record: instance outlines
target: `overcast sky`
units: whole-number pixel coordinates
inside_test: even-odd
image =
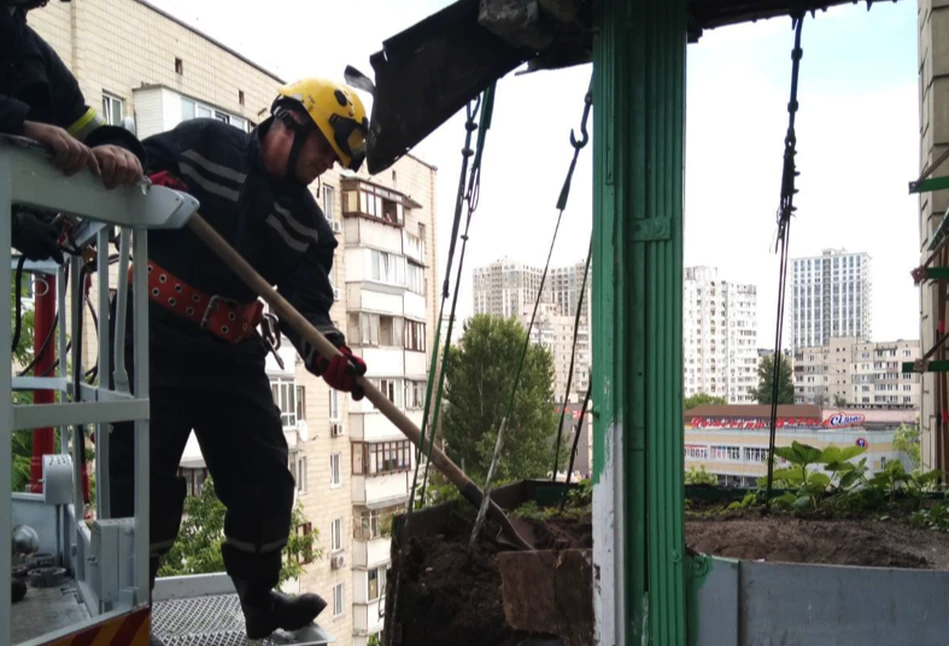
[[[874,340],[919,337],[919,296],[909,272],[918,262],[917,198],[908,195],[906,184],[918,174],[919,125],[915,2],[841,6],[804,22],[798,121],[798,209],[790,234],[791,257],[818,254],[825,248],[840,248],[872,254]],[[773,248],[789,90],[793,32],[788,18],[709,31],[688,50],[685,263],[718,266],[726,279],[758,285],[760,347],[773,345],[778,263]],[[504,256],[543,266],[556,216],[555,205],[572,152],[568,132],[578,125],[591,70],[584,66],[566,70],[507,77],[498,84],[494,121],[486,143],[480,204],[473,220],[459,302],[461,317],[471,313],[470,269]],[[343,3],[277,0],[242,9],[229,0],[152,0],[156,4],[286,78],[310,75],[340,75],[348,63],[373,76],[368,56],[380,49],[383,40],[450,3],[445,0],[349,0]],[[414,153],[438,167],[439,277],[444,268],[464,136],[464,110],[418,146]],[[583,150],[554,255],[554,264],[582,261],[588,245],[592,210],[592,145]]]

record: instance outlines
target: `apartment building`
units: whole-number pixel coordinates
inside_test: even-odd
[[[589,384],[592,361],[592,348],[590,336],[592,281],[588,274],[577,333],[574,371],[569,393],[566,392],[571,356],[574,351],[574,327],[578,302],[582,291],[585,261],[568,266],[549,268],[531,334],[532,341],[547,348],[551,353],[555,370],[554,395],[557,401],[564,400],[575,403],[582,401]],[[473,270],[473,289],[474,313],[516,318],[526,327],[530,323],[543,274],[543,268],[531,266],[505,258]],[[454,332],[455,339],[460,337]]]
[[[717,268],[699,266],[685,268],[683,286],[683,304],[684,393],[686,397],[701,393],[724,398],[731,404],[743,404],[754,403],[750,390],[758,385],[757,370],[759,359],[757,321],[757,289],[755,285],[735,283],[721,279]]]
[[[791,289],[792,331],[790,338],[793,349],[826,345],[832,337],[855,337],[863,341],[870,341],[872,337],[872,302],[871,257],[865,252],[848,252],[844,249],[827,249],[819,256],[792,259]]]
[[[381,610],[389,552],[388,515],[407,501],[412,455],[407,442],[367,401],[356,403],[307,372],[292,345],[284,338],[278,356],[268,356],[267,371],[282,418],[300,503],[308,520],[297,532],[316,531],[323,558],[304,564],[305,574],[288,588],[317,592],[330,603],[319,619],[339,644],[363,645],[382,628]],[[339,239],[331,280],[337,300],[330,314],[354,351],[366,359],[370,378],[420,424],[435,311],[435,168],[407,155],[379,177],[332,170],[310,187]],[[247,131],[269,116],[269,106],[284,80],[143,0],[87,0],[54,4],[30,13],[30,24],[51,43],[76,76],[89,104],[99,108],[110,123],[125,125],[143,138],[195,117],[213,117]],[[191,493],[197,493],[208,473],[193,435],[180,465]],[[95,334],[85,334],[84,359],[91,366],[97,353]],[[93,330],[93,319],[87,312],[84,329]],[[313,69],[313,74],[332,74],[332,70]]]
[[[919,340],[900,340],[889,342],[863,342],[855,337],[837,337],[829,339],[828,344],[823,346],[799,348],[795,353],[794,376],[796,403],[824,406],[847,406],[853,408],[904,408],[919,409],[921,402],[921,382],[919,373],[902,373],[902,363],[915,360],[921,356]]]

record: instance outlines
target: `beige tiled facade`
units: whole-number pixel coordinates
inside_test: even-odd
[[[918,0],[918,62],[920,125],[919,170],[923,170],[944,152],[949,142],[949,24],[949,3],[945,0]],[[920,422],[923,468],[947,468],[949,461],[945,457],[949,452],[935,437],[940,434],[946,436],[946,427],[941,421],[949,392],[949,382],[942,373],[922,373],[922,388]],[[946,319],[946,301],[938,296],[943,283],[932,281],[920,285],[920,328],[921,346],[924,352],[929,350],[936,342],[939,322]],[[919,193],[919,225],[921,262],[925,261],[930,253],[927,247],[949,205],[949,190]],[[932,171],[931,177],[943,177],[949,174],[949,161],[945,161]],[[936,456],[940,447],[942,456]]]
[[[106,113],[121,100],[121,113],[112,122],[133,125],[140,139],[164,131],[193,116],[215,116],[247,130],[266,118],[280,79],[140,0],[85,0],[68,4],[56,2],[30,13],[29,22],[50,43],[77,77],[88,104]],[[381,628],[380,600],[369,600],[370,571],[382,578],[374,588],[384,592],[384,571],[388,556],[388,542],[377,538],[370,546],[354,540],[354,518],[379,505],[378,497],[394,492],[403,502],[409,491],[411,468],[400,468],[394,474],[352,476],[353,440],[393,442],[404,439],[369,403],[355,404],[343,393],[332,395],[323,380],[308,373],[286,338],[283,343],[284,370],[269,356],[268,369],[278,400],[285,395],[301,401],[283,407],[286,436],[291,449],[291,467],[298,481],[298,496],[310,524],[318,532],[323,558],[305,566],[305,575],[290,588],[317,592],[329,602],[319,621],[341,645],[365,645],[369,634]],[[339,242],[331,278],[339,297],[330,314],[343,333],[348,333],[349,312],[370,312],[415,321],[413,330],[424,329],[424,346],[414,353],[398,348],[363,347],[350,338],[350,347],[367,358],[370,378],[425,384],[434,335],[436,311],[436,169],[408,154],[385,172],[371,178],[364,172],[358,176],[407,199],[402,226],[389,226],[364,217],[343,217],[343,184],[349,182],[335,169],[310,188],[332,222]],[[423,276],[418,290],[404,297],[405,305],[385,310],[383,299],[410,292],[403,286],[378,284],[369,274],[374,248],[417,261],[414,277]],[[91,316],[86,312],[83,344],[86,365],[93,365],[98,350]],[[202,461],[193,436],[182,462],[186,474],[200,480]],[[345,220],[359,220],[358,235],[347,240]],[[422,411],[413,406],[407,414],[420,424]],[[115,286],[117,270],[114,265],[109,284]],[[400,351],[404,356],[400,363],[390,361]],[[337,607],[337,586],[341,586],[341,606]],[[95,279],[90,294],[97,292]]]
[[[861,342],[855,337],[832,337],[825,346],[798,348],[795,353],[794,364],[795,403],[825,406],[846,406],[850,408],[920,408],[921,380],[917,373],[902,373],[902,364],[920,358],[920,342],[916,340],[899,340],[891,342]]]

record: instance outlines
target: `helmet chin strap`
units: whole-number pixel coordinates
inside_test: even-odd
[[[284,107],[278,107],[275,111],[275,115],[287,128],[293,132],[293,141],[287,161],[286,173],[287,179],[299,183],[295,173],[300,151],[306,139],[309,135],[315,125],[311,127],[304,123],[300,123],[294,119],[293,114],[290,110]]]

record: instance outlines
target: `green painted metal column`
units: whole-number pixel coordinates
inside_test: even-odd
[[[686,18],[686,0],[600,0],[594,56],[594,224],[593,314],[595,434],[594,443],[594,550],[598,645],[644,644],[683,646],[686,642],[682,385],[682,263]]]

